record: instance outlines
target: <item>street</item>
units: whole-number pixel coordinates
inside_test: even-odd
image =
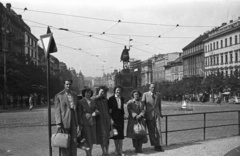
[[[28,109],[11,111],[12,110],[1,111],[0,116],[0,156],[10,155],[19,156],[45,156],[49,155],[48,144],[48,125],[47,107],[40,107],[34,109],[30,112]],[[189,115],[182,117],[171,117],[168,124],[169,130],[173,130],[187,128],[192,128],[196,126],[202,126],[202,116],[198,115]],[[168,133],[168,144],[173,144],[198,140],[202,140],[203,135],[202,130],[194,130],[190,131],[186,131],[173,133]],[[214,111],[231,110],[235,110],[240,109],[240,105],[232,105],[224,104],[221,106],[215,104],[207,103],[193,103],[194,111],[192,112]],[[232,126],[228,127],[222,127],[215,129],[207,131],[207,138],[219,138],[238,134],[237,126]],[[216,124],[237,123],[237,115],[232,115],[231,113],[227,113],[227,114],[215,116],[211,116],[207,117],[207,124],[210,125]],[[190,112],[179,111],[180,103],[170,102],[163,102],[163,114],[175,114],[192,113]],[[131,138],[124,139],[124,144],[123,148],[127,155],[134,155]],[[153,149],[148,142],[147,144],[144,144],[144,154],[152,154],[156,153]],[[95,145],[93,151],[93,155],[101,155],[101,150],[99,145]],[[112,140],[110,142],[110,153],[114,153],[114,144]],[[53,156],[58,156],[58,149],[53,147]],[[83,155],[86,153],[82,150],[78,149],[78,156]],[[165,131],[165,118],[163,118],[162,126],[162,130]],[[54,109],[52,106],[52,123],[54,123]],[[55,126],[52,126],[52,132],[54,133],[56,130]],[[165,136],[163,133],[163,142],[165,145]]]

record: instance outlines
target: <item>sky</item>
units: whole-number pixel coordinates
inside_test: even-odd
[[[50,26],[52,32],[59,52],[51,53],[62,62],[66,63],[68,68],[74,68],[77,73],[81,71],[84,76],[101,76],[105,73],[111,73],[114,69],[121,70],[122,66],[120,59],[121,53],[125,46],[131,45],[129,53],[131,58],[145,60],[157,54],[164,54],[176,52],[182,52],[183,48],[200,35],[220,25],[225,22],[229,24],[229,20],[237,20],[240,15],[240,0],[146,0],[69,0],[65,1],[59,0],[1,0],[4,6],[8,3],[11,3],[13,9],[17,14],[21,14],[24,21],[30,26],[32,34],[38,38],[47,32],[47,26]],[[42,47],[40,40],[38,44]]]

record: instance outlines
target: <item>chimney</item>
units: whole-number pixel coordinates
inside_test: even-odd
[[[232,20],[228,21],[231,23],[234,21]]]
[[[227,25],[227,23],[222,23],[222,27],[223,26]]]
[[[11,3],[7,3],[6,6],[7,10],[10,11],[11,7]]]

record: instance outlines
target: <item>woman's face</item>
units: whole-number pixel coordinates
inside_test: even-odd
[[[102,89],[99,90],[99,95],[102,97],[106,96],[105,95],[104,90]]]
[[[85,97],[88,99],[92,98],[91,97],[91,91],[87,91],[86,93],[85,91]]]
[[[116,88],[115,93],[117,96],[121,96],[121,92],[122,92],[121,88]]]
[[[135,100],[139,100],[140,97],[138,92],[134,92],[133,97]]]

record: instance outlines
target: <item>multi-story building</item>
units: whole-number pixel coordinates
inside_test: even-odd
[[[0,33],[0,48],[1,50],[6,49],[9,53],[13,52],[17,52],[27,54],[30,56],[32,62],[36,65],[38,65],[38,48],[37,43],[38,39],[31,33],[31,30],[29,26],[22,20],[22,16],[21,15],[17,15],[11,8],[11,4],[9,3],[6,4],[6,8],[4,7],[2,3],[0,3],[0,28],[1,26]]]
[[[153,68],[153,82],[160,82],[166,80],[166,74],[165,67],[167,64],[167,63],[175,60],[180,57],[182,53],[178,52],[174,52],[174,53],[163,54],[159,54],[159,55],[153,57],[152,70]]]
[[[183,76],[183,63],[181,55],[180,57],[173,61],[167,63],[167,65],[165,67],[165,72],[166,80],[169,81],[182,80]]]
[[[131,59],[130,62],[130,68],[132,75],[132,81],[133,87],[140,87],[141,85],[141,60],[139,60]]]
[[[143,85],[149,84],[153,82],[152,75],[152,59],[150,59],[152,58],[148,59],[144,61],[141,62],[141,86],[145,86]]]
[[[63,71],[67,70],[67,65],[63,62],[59,62],[59,68],[60,72]]]
[[[198,37],[193,41],[183,48],[183,53],[182,57],[183,61],[183,76],[186,77],[198,76],[203,77],[204,75],[204,40],[207,39],[208,35],[208,33],[203,33],[205,34],[201,35]]]
[[[84,76],[81,71],[78,73],[78,87],[81,92],[84,88],[85,86],[85,84]]]
[[[238,20],[233,21],[232,19],[227,25],[227,23],[223,23],[221,27],[220,27],[216,30],[209,33],[208,38],[204,40],[205,44],[205,67],[206,73],[207,75],[213,72],[219,71],[223,73],[224,75],[228,75],[232,74],[235,70],[239,70],[240,64],[240,18],[239,16]]]

